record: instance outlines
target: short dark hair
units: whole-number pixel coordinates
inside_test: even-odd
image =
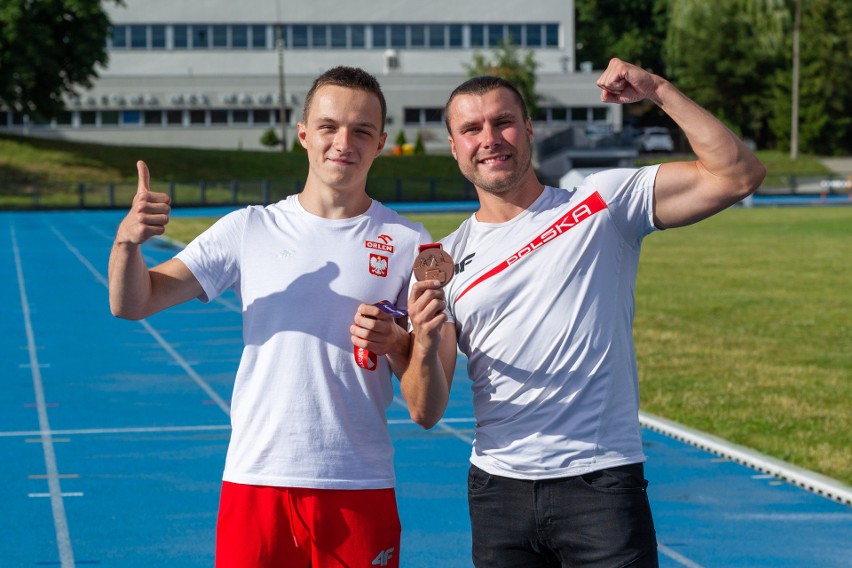
[[[459,85],[451,94],[444,108],[444,116],[445,124],[449,133],[452,134],[450,127],[449,110],[451,104],[455,97],[461,95],[474,95],[481,96],[487,93],[500,88],[504,88],[510,91],[514,96],[521,110],[525,122],[529,117],[526,105],[523,97],[515,85],[510,81],[500,77],[486,75],[472,78]]]
[[[314,81],[304,100],[302,121],[306,121],[315,92],[321,87],[330,85],[368,92],[374,94],[378,98],[381,108],[382,119],[381,130],[384,131],[387,109],[386,101],[380,85],[374,76],[360,68],[343,66],[339,66],[330,69],[318,76]]]

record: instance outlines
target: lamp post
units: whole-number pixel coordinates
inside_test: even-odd
[[[284,66],[284,45],[282,25],[279,16],[279,20],[276,25],[276,43],[278,54],[278,67],[279,89],[280,112],[281,140],[282,151],[287,152],[287,134],[286,136],[287,122],[285,89]]]
[[[793,34],[792,90],[792,98],[790,152],[790,156],[791,160],[796,160],[798,155],[799,106],[799,75],[800,71],[799,66],[800,52],[801,0],[796,0],[795,7]]]

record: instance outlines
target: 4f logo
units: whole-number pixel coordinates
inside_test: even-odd
[[[387,566],[393,557],[394,548],[390,548],[380,552],[377,556],[372,562],[372,565],[377,566]]]
[[[369,265],[369,272],[374,275],[381,277],[386,277],[388,268],[388,257],[376,254],[370,254]]]
[[[459,274],[464,272],[465,268],[472,260],[476,253],[472,253],[463,258],[460,262],[455,264],[455,271],[454,269],[455,274]]]

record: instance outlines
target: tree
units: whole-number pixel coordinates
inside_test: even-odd
[[[852,7],[845,3],[828,0],[806,0],[802,12],[800,60],[801,70],[799,108],[800,123],[799,148],[805,152],[826,155],[852,153],[852,89],[848,86],[852,75]],[[791,125],[791,99],[792,81],[790,57],[792,53],[791,40],[788,33],[784,48],[787,55],[784,66],[776,72],[771,102],[773,112],[769,123],[781,149],[789,149]]]
[[[75,94],[78,87],[91,88],[93,78],[98,77],[96,66],[106,67],[108,59],[106,44],[111,25],[100,0],[4,0],[0,5],[0,103],[8,108],[33,116],[45,119],[57,117],[65,107],[63,97]],[[122,0],[111,0],[119,6]]]
[[[668,31],[664,47],[664,54],[668,75],[686,94],[722,120],[737,133],[756,140],[760,146],[767,146],[774,138],[768,126],[772,110],[767,102],[772,92],[772,79],[778,69],[784,66],[783,50],[784,36],[789,16],[784,0],[721,0],[711,3],[700,0],[671,0]]]
[[[267,128],[262,134],[259,141],[263,145],[270,148],[274,148],[282,144],[282,140],[278,136],[274,128]]]
[[[500,77],[513,83],[519,91],[524,99],[530,117],[536,117],[538,110],[538,96],[535,91],[536,77],[535,73],[538,65],[531,50],[521,57],[519,46],[513,43],[501,41],[500,46],[493,51],[493,60],[489,60],[486,56],[479,52],[474,53],[472,65],[464,65],[470,77],[489,75]]]
[[[667,27],[669,0],[575,0],[576,27],[576,56],[578,61],[591,61],[595,69],[605,69],[611,57],[617,57],[663,76],[665,72],[662,55],[662,48]]]

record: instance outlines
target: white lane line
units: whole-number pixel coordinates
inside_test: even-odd
[[[50,498],[61,568],[73,568],[75,565],[73,549],[65,510],[52,438],[50,434],[41,434],[41,441],[44,455],[49,493],[45,494]],[[11,225],[11,238],[27,340],[28,351],[40,430],[47,433],[51,430],[46,408],[41,370],[36,351],[34,334],[19,249],[14,225]]]
[[[434,428],[440,429],[469,444],[473,442],[473,437],[466,434],[458,430],[447,424],[451,420],[443,420],[437,423]],[[407,409],[407,405],[403,398],[396,396],[394,396],[394,403]]]
[[[49,493],[29,493],[27,497],[34,498],[43,498],[50,497],[53,495]],[[84,492],[68,492],[64,493],[60,493],[62,497],[80,497],[84,496]],[[63,566],[65,565],[63,561]]]
[[[231,429],[231,425],[201,425],[197,426],[152,427],[97,428],[83,429],[56,430],[44,432],[38,431],[10,431],[0,432],[0,438],[9,437],[20,437],[44,435],[95,435],[114,434],[137,433],[165,433],[188,432],[221,431],[226,431]]]
[[[694,562],[688,558],[673,550],[663,545],[658,542],[657,548],[661,553],[682,565],[688,568],[702,568],[701,565]]]
[[[172,357],[184,370],[220,408],[228,416],[230,416],[230,409],[226,401],[219,396],[210,386],[192,367],[145,319],[138,321]],[[54,233],[77,258],[94,276],[103,285],[108,288],[108,281],[55,227],[51,226],[51,229]]]

